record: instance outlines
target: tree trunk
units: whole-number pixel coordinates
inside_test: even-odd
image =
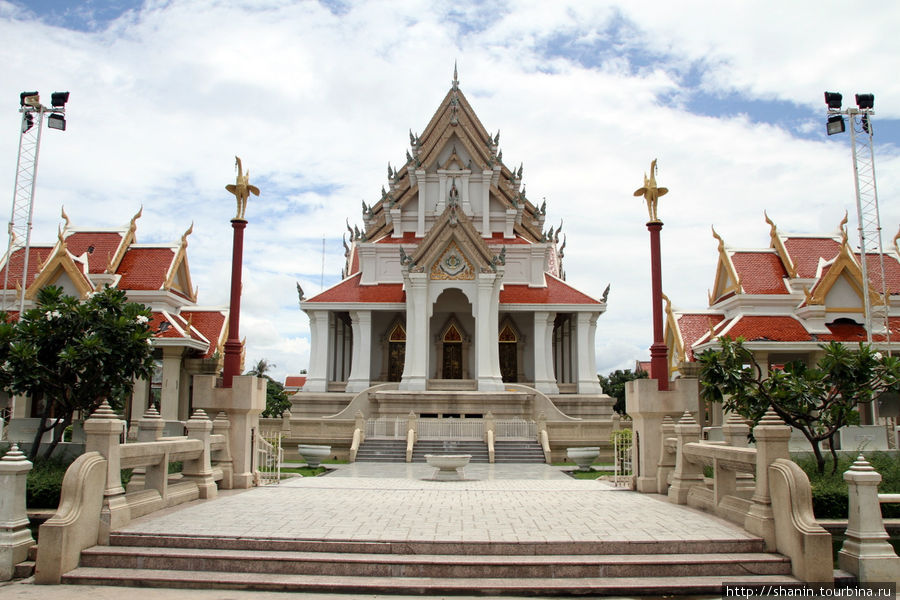
[[[825,468],[825,459],[823,455],[819,446],[819,441],[817,440],[809,439],[816,459],[817,467],[817,473],[823,476]]]
[[[72,415],[70,412],[61,423],[57,422],[56,426],[52,428],[53,432],[52,440],[44,454],[44,458],[49,460],[58,445],[62,439],[65,430],[71,423]]]

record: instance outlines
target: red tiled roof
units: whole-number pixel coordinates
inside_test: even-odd
[[[154,337],[159,338],[184,338],[184,335],[173,325],[173,321],[179,327],[183,327],[183,323],[178,320],[175,316],[169,313],[155,312],[152,313],[149,325],[151,330],[155,332]]]
[[[740,316],[724,334],[733,339],[742,338],[748,341],[768,341],[789,342],[810,341],[814,339],[797,319],[790,316],[754,316]]]
[[[190,319],[191,323],[210,343],[209,347],[203,358],[210,358],[215,352],[226,325],[226,312],[218,310],[182,310],[181,315],[185,320]]]
[[[533,288],[526,285],[514,284],[506,284],[500,293],[499,304],[600,304],[600,302],[590,297],[551,275],[546,273],[545,278],[548,286],[541,288]]]
[[[359,282],[362,274],[357,273],[306,301],[308,302],[349,303],[355,302],[388,303],[405,303],[405,294],[402,284],[388,284],[384,283],[370,286],[361,286]]]
[[[175,256],[173,248],[132,248],[126,252],[116,272],[122,277],[117,287],[127,290],[159,290],[164,285],[168,271]]]
[[[783,278],[788,276],[781,261],[776,253],[769,251],[736,251],[730,256],[739,277],[745,294],[788,294]]]
[[[108,260],[112,259],[118,250],[123,238],[122,234],[115,232],[76,232],[66,238],[66,245],[69,252],[76,257],[88,252],[89,273],[105,273]]]
[[[900,294],[900,262],[890,254],[885,253],[884,258],[885,277],[889,294]],[[867,275],[872,287],[881,294],[882,289],[881,266],[879,258],[877,254],[867,254]],[[855,258],[859,264],[861,260],[861,255],[856,253]]]
[[[26,283],[26,287],[32,283],[36,278],[38,274],[38,269],[41,263],[46,260],[53,250],[53,246],[41,247],[43,246],[31,246],[29,255],[28,274]],[[16,289],[16,285],[21,282],[25,254],[23,249],[21,248],[13,252],[8,264],[9,271],[8,284],[8,289]],[[0,271],[0,285],[6,278],[6,264]]]
[[[852,342],[856,343],[861,342],[866,342],[867,338],[864,326],[854,323],[845,322],[826,324],[831,331],[832,335],[826,334],[817,336],[818,340],[825,342],[831,341]],[[900,337],[900,317],[889,317],[888,322],[891,332],[891,342],[897,342]],[[887,335],[876,333],[872,337],[874,342],[882,342],[887,341]],[[876,323],[873,327],[877,328],[880,324]]]
[[[307,379],[306,374],[301,376],[287,376],[284,383],[284,387],[289,388],[302,388],[305,383]]]
[[[797,271],[798,277],[803,278],[815,278],[819,259],[832,260],[840,250],[840,243],[831,237],[815,238],[795,238],[787,237],[783,243],[791,258]]]
[[[413,243],[417,244],[421,242],[423,238],[419,237],[416,237],[415,232],[406,231],[402,237],[396,238],[388,235],[379,239],[374,243],[385,244],[394,244],[405,243],[403,244]]]
[[[711,324],[714,328],[724,320],[724,315],[720,314],[696,313],[681,313],[676,320],[684,344],[686,356],[686,360],[690,361],[694,360],[693,352],[693,348],[694,343],[708,333]]]

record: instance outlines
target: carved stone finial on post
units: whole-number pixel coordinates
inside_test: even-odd
[[[185,424],[188,439],[196,439],[203,442],[203,449],[200,455],[195,459],[184,461],[182,473],[185,479],[192,480],[197,483],[201,499],[211,499],[217,496],[217,488],[213,476],[211,464],[211,450],[210,446],[213,424],[208,418],[206,412],[201,409],[197,409]]]
[[[900,584],[900,560],[888,540],[889,538],[883,523],[878,495],[878,485],[882,479],[881,475],[868,463],[863,455],[859,456],[848,471],[844,472],[843,477],[848,485],[849,510],[845,541],[838,555],[838,564],[840,568],[857,576],[861,583],[885,581]]]
[[[131,518],[130,508],[125,498],[125,490],[121,484],[120,438],[126,424],[111,408],[106,399],[83,424],[86,437],[85,452],[97,451],[106,461],[106,481],[100,517],[99,543],[108,543],[110,532],[128,523]]]

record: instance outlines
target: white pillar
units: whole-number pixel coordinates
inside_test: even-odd
[[[350,315],[352,324],[353,342],[353,350],[350,375],[346,388],[346,392],[358,392],[370,387],[371,337],[372,316],[371,311],[351,311]]]
[[[426,175],[424,169],[419,169],[415,171],[418,190],[418,207],[417,220],[416,237],[422,238],[425,234],[426,190],[427,192]]]
[[[556,313],[541,311],[534,313],[534,334],[533,338],[534,374],[534,383],[537,390],[547,394],[559,394],[559,389],[553,372],[552,349],[552,334]]]
[[[466,215],[471,217],[473,214],[473,209],[471,205],[469,191],[469,186],[470,172],[464,171],[461,176],[462,186],[460,191],[461,195],[462,210]]]
[[[406,290],[407,334],[404,369],[399,389],[404,390],[425,390],[427,381],[428,349],[428,284],[427,275],[423,272],[407,273],[405,277]]]
[[[491,237],[490,218],[489,193],[491,178],[494,171],[489,170],[485,170],[482,174],[482,237]]]
[[[475,342],[476,375],[479,391],[502,391],[504,388],[499,366],[498,329],[498,306],[499,292],[495,294],[495,288],[499,288],[499,282],[502,277],[502,273],[478,273],[477,278],[477,288],[475,324],[476,331]]]
[[[179,347],[164,347],[162,362],[162,379],[159,415],[166,421],[175,421],[179,419],[178,409],[180,386],[181,365],[183,348]]]
[[[578,394],[601,394],[602,390],[597,375],[593,349],[594,339],[593,335],[596,325],[596,315],[580,311],[576,316],[576,352],[577,356],[576,365],[577,372],[576,377]]]
[[[328,333],[329,313],[325,311],[318,311],[308,310],[307,314],[310,321],[310,359],[307,380],[304,386],[304,391],[313,392],[327,392],[328,341]]]
[[[392,238],[402,238],[404,233],[402,218],[402,209],[398,206],[390,209],[390,213],[393,221],[393,227]]]

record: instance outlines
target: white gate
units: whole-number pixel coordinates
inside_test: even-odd
[[[406,439],[406,434],[405,427],[408,420],[406,417],[382,417],[375,419],[367,419],[366,424],[365,435],[366,439]]]
[[[257,462],[260,481],[260,485],[278,485],[280,482],[280,470],[283,460],[282,437],[281,431],[276,433],[271,433],[259,434],[257,446]]]
[[[504,419],[495,421],[495,440],[537,440],[537,424],[533,421],[527,421],[523,419]]]
[[[622,429],[624,430],[615,431],[612,436],[614,455],[614,483],[616,486],[631,487],[633,479],[632,459],[633,453],[633,432],[629,429]]]
[[[451,439],[462,440],[476,440],[480,441],[484,439],[484,421],[480,419],[466,419],[447,418],[443,419],[418,419],[418,439],[441,440]]]

